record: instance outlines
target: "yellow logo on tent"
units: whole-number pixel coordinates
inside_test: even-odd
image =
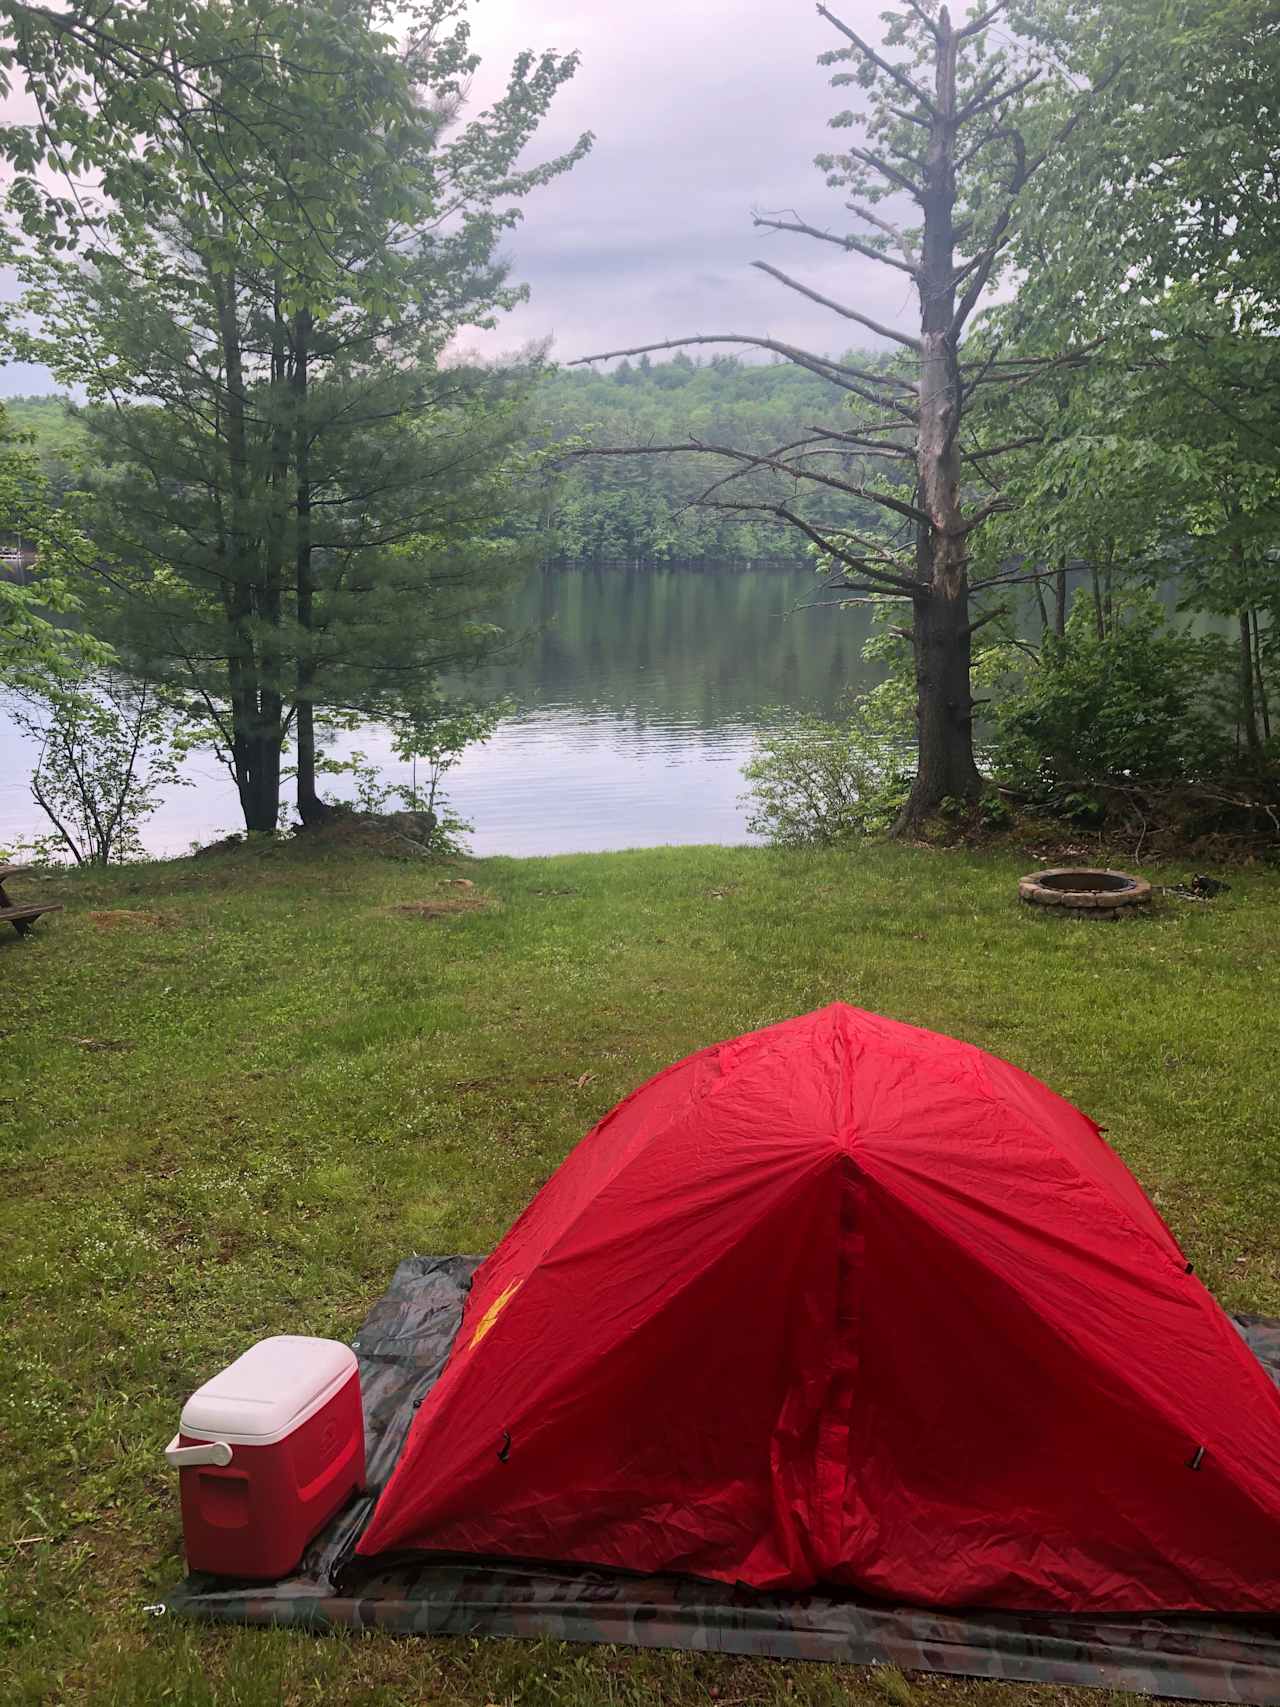
[[[522,1283],[519,1279],[510,1284],[489,1307],[476,1329],[468,1345],[468,1349],[474,1349],[491,1329],[503,1309]]]

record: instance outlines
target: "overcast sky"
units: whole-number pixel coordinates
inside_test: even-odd
[[[794,210],[813,224],[842,228],[842,206],[811,162],[835,141],[826,120],[858,91],[833,91],[816,56],[840,41],[809,0],[546,0],[472,0],[473,41],[484,62],[471,96],[477,109],[497,92],[515,55],[523,49],[579,50],[581,68],[560,95],[531,152],[536,158],[557,153],[585,129],[595,132],[594,149],[572,172],[528,198],[523,224],[506,245],[517,277],[531,286],[531,300],[472,346],[492,355],[550,335],[558,360],[694,333],[741,333],[776,337],[827,353],[875,340],[750,267],[760,257],[883,322],[902,324],[910,307],[905,279],[892,270],[805,238],[753,230],[751,210]],[[860,33],[879,40],[878,0],[850,0],[832,7]],[[0,375],[2,394],[53,388],[42,370],[14,368]]]
[[[753,230],[751,210],[795,209],[812,224],[841,226],[842,205],[811,162],[835,141],[826,120],[859,91],[833,91],[816,56],[840,40],[809,0],[525,0],[478,0],[473,11],[474,41],[486,64],[477,99],[487,98],[488,82],[522,47],[580,51],[581,65],[539,135],[548,154],[587,128],[597,136],[591,154],[566,176],[528,200],[524,224],[508,245],[517,275],[530,284],[532,297],[493,338],[499,346],[551,334],[558,359],[698,332],[730,332],[774,336],[828,353],[875,340],[749,266],[761,257],[882,321],[901,323],[908,307],[906,280],[892,270],[805,238]],[[831,7],[861,33],[878,40],[880,0],[854,0]]]

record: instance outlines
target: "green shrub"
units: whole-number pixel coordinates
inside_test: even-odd
[[[885,698],[874,691],[855,702],[848,720],[836,723],[808,713],[787,713],[780,724],[758,738],[754,755],[742,771],[748,787],[748,830],[781,847],[828,846],[888,829],[904,802],[911,782],[901,749],[904,731]]]
[[[1226,709],[1230,663],[1225,642],[1218,636],[1198,636],[1171,624],[1155,599],[1142,595],[1131,602],[1109,633],[1099,638],[1091,606],[1082,598],[1074,606],[1063,638],[1048,637],[1036,667],[997,705],[988,756],[1001,779],[1083,823],[1095,821],[1104,809],[1092,790],[1121,783],[1177,783],[1215,775],[1231,758],[1231,723]]]

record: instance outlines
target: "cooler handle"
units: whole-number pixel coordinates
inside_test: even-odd
[[[227,1442],[217,1441],[185,1447],[179,1445],[180,1433],[175,1435],[165,1450],[164,1455],[167,1462],[173,1468],[204,1466],[224,1466],[230,1463],[233,1457],[232,1447]]]

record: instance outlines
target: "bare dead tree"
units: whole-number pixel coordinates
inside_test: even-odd
[[[1004,443],[962,441],[962,427],[995,386],[1005,393],[1088,359],[1082,347],[1047,356],[1001,358],[998,347],[968,362],[961,354],[963,338],[1009,243],[1028,184],[1048,154],[1074,130],[1098,89],[1065,89],[1027,43],[1001,29],[1006,0],[997,0],[962,25],[953,24],[947,7],[909,0],[891,22],[882,53],[820,3],[817,9],[843,39],[820,63],[839,66],[832,86],[859,84],[867,91],[864,113],[836,115],[833,128],[856,126],[858,141],[818,162],[857,223],[854,231],[830,232],[789,213],[755,213],[756,227],[806,237],[884,265],[909,279],[916,301],[918,331],[907,332],[829,297],[763,260],[753,263],[772,278],[895,348],[893,359],[853,364],[745,333],[704,334],[581,358],[584,363],[698,344],[735,344],[769,351],[830,380],[866,418],[815,428],[806,439],[761,454],[707,442],[599,448],[588,455],[701,453],[731,464],[698,500],[717,508],[751,509],[802,532],[834,568],[828,589],[908,600],[917,693],[918,771],[897,831],[913,833],[948,799],[975,799],[983,787],[973,751],[972,635],[999,611],[973,616],[972,595],[1019,579],[1011,570],[971,584],[969,568],[975,530],[1004,507],[998,459],[1034,446],[1035,436],[1021,433]],[[834,491],[885,520],[882,534],[820,525],[804,513],[805,494]],[[734,495],[733,483],[763,471],[790,481],[792,497],[767,500]]]

